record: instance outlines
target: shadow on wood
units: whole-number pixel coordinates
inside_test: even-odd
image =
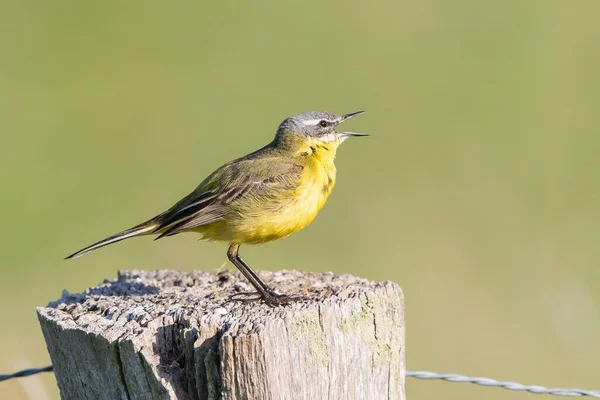
[[[64,293],[61,299],[37,310],[62,397],[66,399],[261,399],[404,399],[405,350],[404,345],[404,309],[402,292],[396,284],[390,282],[376,283],[351,276],[290,271],[260,273],[273,287],[286,294],[306,296],[309,300],[281,307],[272,308],[262,303],[225,302],[231,294],[251,289],[239,275],[227,272],[217,274],[160,270],[156,271],[120,271],[117,281],[108,281],[81,294]]]

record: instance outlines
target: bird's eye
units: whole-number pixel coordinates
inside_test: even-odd
[[[323,120],[322,119],[319,123],[320,126],[323,127],[327,127],[328,123],[327,125],[327,121]]]

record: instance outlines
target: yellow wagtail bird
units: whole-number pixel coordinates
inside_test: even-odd
[[[276,293],[263,282],[257,274],[240,256],[238,252],[241,244],[259,244],[285,237],[300,230],[309,225],[324,205],[335,184],[336,172],[334,160],[338,146],[346,139],[353,136],[368,136],[363,133],[337,132],[336,128],[340,123],[364,112],[360,111],[340,116],[326,112],[307,112],[285,119],[279,126],[273,141],[261,149],[223,165],[202,181],[196,189],[169,209],[145,222],[111,236],[87,247],[67,257],[74,258],[104,246],[135,236],[156,234],[160,238],[184,232],[196,232],[201,234],[203,239],[229,242],[228,259],[235,265],[254,287],[266,303],[273,305],[287,303],[294,298]]]

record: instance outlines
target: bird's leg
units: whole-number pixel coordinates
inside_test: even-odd
[[[229,247],[227,255],[229,260],[233,263],[263,297],[273,291],[258,277],[258,276],[243,259],[239,256],[238,252],[240,245],[238,244],[234,244]]]
[[[257,291],[258,292],[244,293],[238,293],[231,296],[227,301],[236,301],[249,302],[263,299],[262,300],[270,306],[274,306],[284,304],[303,299],[300,297],[292,297],[279,294],[274,291],[265,284],[256,273],[239,255],[239,244],[232,244],[227,251],[228,258],[241,272]],[[249,298],[238,298],[246,295],[259,295]]]

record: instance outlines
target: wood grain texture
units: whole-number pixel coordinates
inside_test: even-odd
[[[283,293],[307,296],[309,300],[282,307],[272,308],[261,303],[224,303],[230,294],[251,289],[239,274],[171,271],[133,271],[120,271],[117,280],[104,283],[81,294],[64,293],[60,299],[37,311],[63,399],[183,399],[188,400],[211,399],[331,399],[404,399],[405,350],[403,294],[400,288],[392,282],[375,283],[352,276],[291,271],[259,272],[268,283]]]

